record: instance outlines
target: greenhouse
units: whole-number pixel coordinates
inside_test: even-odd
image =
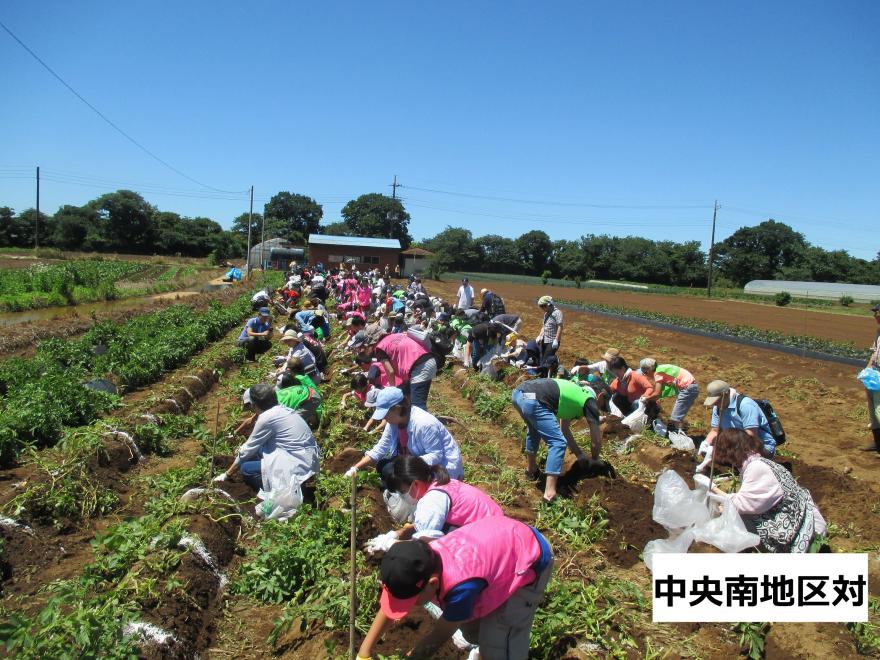
[[[880,300],[880,286],[859,284],[819,282],[769,280],[754,280],[747,283],[744,288],[745,293],[760,295],[774,295],[781,292],[786,292],[795,297],[824,299],[829,300],[838,300],[845,295],[849,296],[856,302],[870,302]]]

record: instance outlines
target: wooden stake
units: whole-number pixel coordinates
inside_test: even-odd
[[[356,585],[357,577],[356,554],[356,503],[357,475],[355,474],[351,480],[351,499],[350,503],[351,511],[350,545],[351,561],[350,584],[350,606],[349,629],[349,656],[351,660],[355,660],[356,656],[356,615],[358,606]]]
[[[218,398],[217,404],[214,425],[214,429],[211,455],[208,488],[212,487],[215,474],[215,466],[216,446],[219,433],[220,403]]]

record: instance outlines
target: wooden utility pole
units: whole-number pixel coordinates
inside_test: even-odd
[[[249,280],[251,269],[251,240],[252,228],[253,206],[253,193],[254,189],[252,184],[250,191],[250,205],[248,225],[247,254],[245,280]]]
[[[712,229],[710,247],[708,261],[708,274],[707,293],[707,297],[711,299],[712,281],[713,269],[714,249],[715,237],[716,221],[718,206],[717,200],[715,200],[713,211]]]
[[[261,270],[264,270],[264,259],[265,227],[265,223],[266,217],[265,210],[262,219],[261,238],[260,261],[260,266]]]
[[[400,186],[401,185],[397,183],[397,179],[395,174],[391,185],[393,190],[392,195],[392,199],[396,199],[396,188]]]
[[[35,223],[34,246],[36,250],[39,246],[38,238],[40,211],[40,167],[37,165],[36,172],[36,212]]]

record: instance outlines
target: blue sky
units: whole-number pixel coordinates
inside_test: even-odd
[[[107,125],[0,29],[0,203],[20,210],[34,205],[33,167],[40,165],[44,173],[41,207],[50,213],[63,203],[81,203],[119,187],[135,188],[160,209],[211,217],[225,226],[248,206],[244,190],[254,184],[257,209],[279,189],[308,194],[323,204],[326,221],[337,220],[344,202],[366,192],[390,192],[391,177],[398,175],[415,238],[429,237],[449,225],[514,237],[536,227],[557,239],[604,233],[709,242],[712,201],[719,199],[718,238],[769,217],[789,223],[815,244],[871,259],[876,255],[880,172],[880,3],[870,0],[843,2],[456,2],[434,3],[350,2],[5,2],[0,19],[75,89],[144,146],[187,175],[225,194],[197,185],[150,158]]]

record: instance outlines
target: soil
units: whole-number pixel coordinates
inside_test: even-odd
[[[875,326],[867,311],[863,317],[729,300],[706,299],[683,295],[643,294],[627,291],[613,291],[598,289],[561,288],[493,282],[481,282],[470,280],[476,292],[485,287],[502,296],[506,302],[509,298],[531,303],[543,295],[551,294],[554,298],[657,311],[667,314],[708,319],[733,324],[744,324],[767,330],[774,330],[790,334],[806,335],[845,342],[853,342],[858,346],[870,346],[874,341]],[[432,292],[439,289],[447,300],[455,300],[454,294],[460,284],[432,283],[428,284]],[[537,317],[541,311],[534,305],[530,311],[532,317]]]

